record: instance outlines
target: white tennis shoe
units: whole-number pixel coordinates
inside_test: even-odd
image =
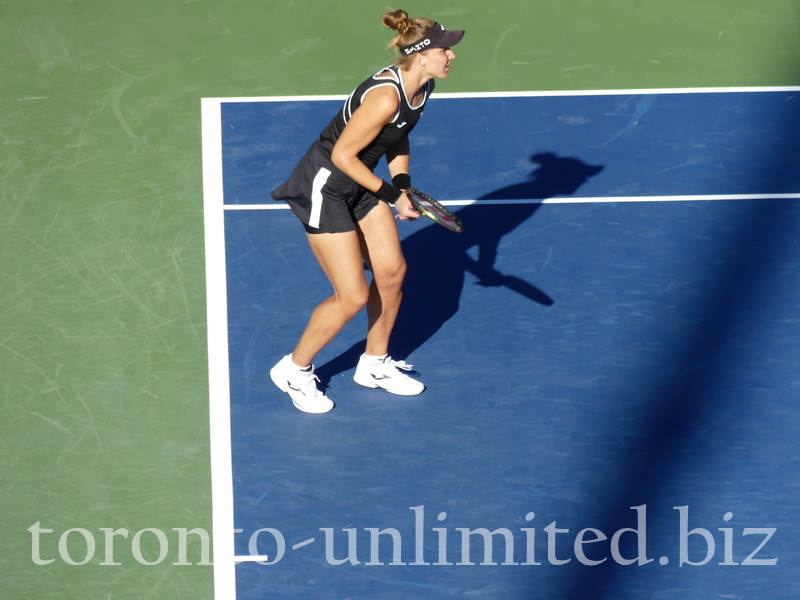
[[[293,363],[289,354],[281,359],[270,371],[270,377],[278,388],[282,391],[288,393],[295,407],[301,411],[308,413],[327,413],[335,407],[334,403],[321,392],[316,385],[319,380],[314,373],[314,365],[305,370]]]
[[[408,396],[417,395],[425,391],[425,384],[409,376],[406,372],[411,371],[414,366],[401,361],[395,361],[388,355],[381,357],[370,357],[366,355],[361,355],[354,376],[354,381],[365,387],[383,389],[393,394]]]

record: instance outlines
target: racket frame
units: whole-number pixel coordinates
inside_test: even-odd
[[[464,231],[464,225],[463,221],[440,203],[425,193],[415,188],[404,190],[412,204],[415,211],[452,231],[460,233]],[[416,196],[432,205],[449,219],[449,221],[442,220],[434,213],[426,209],[426,207],[413,197]]]

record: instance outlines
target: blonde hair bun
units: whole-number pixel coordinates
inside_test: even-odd
[[[411,22],[406,11],[402,10],[393,10],[395,11],[386,12],[382,17],[382,24],[386,27],[396,31],[401,35],[407,32],[411,26]]]

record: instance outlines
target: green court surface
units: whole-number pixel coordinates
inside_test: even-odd
[[[200,537],[191,536],[185,561],[179,555],[178,528],[211,530],[211,509],[200,120],[200,98],[348,93],[360,80],[392,60],[385,47],[391,35],[378,22],[386,4],[372,1],[94,0],[0,0],[0,69],[2,76],[0,123],[0,224],[2,296],[0,457],[3,510],[0,520],[0,599],[213,598],[212,568],[202,563]],[[545,0],[539,3],[471,0],[403,4],[411,16],[430,16],[451,29],[467,29],[449,80],[437,87],[442,92],[462,92],[774,86],[800,85],[800,5],[794,0],[638,1]],[[116,536],[111,557],[103,529],[128,530]],[[160,557],[158,531],[168,537],[168,554]],[[31,527],[42,529],[37,556]]]

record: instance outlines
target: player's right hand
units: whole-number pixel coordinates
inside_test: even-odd
[[[395,203],[395,208],[397,212],[397,218],[404,221],[419,219],[420,214],[413,209],[413,206],[404,191]]]

